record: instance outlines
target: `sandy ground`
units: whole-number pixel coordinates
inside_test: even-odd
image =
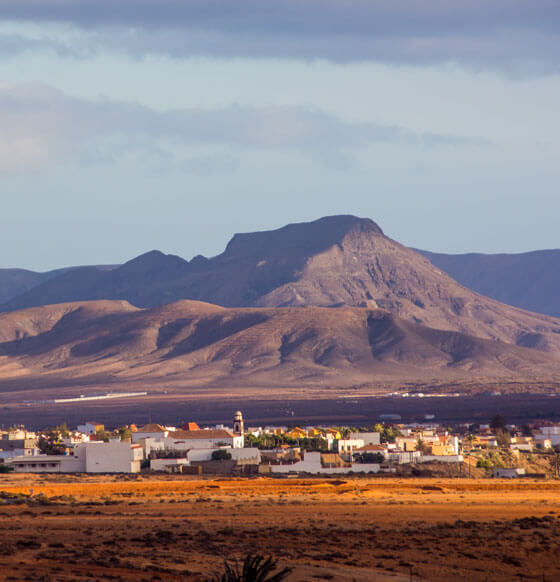
[[[42,506],[31,499],[20,505],[0,504],[0,580],[137,580],[206,580],[222,571],[223,559],[243,558],[249,551],[275,555],[280,565],[294,567],[289,581],[325,580],[394,582],[468,580],[473,581],[560,580],[560,482],[424,479],[250,479],[175,477],[40,476],[0,475],[0,492],[15,493],[66,497]]]

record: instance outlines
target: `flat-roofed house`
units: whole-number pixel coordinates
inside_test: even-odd
[[[105,429],[104,425],[100,423],[93,421],[87,421],[82,425],[77,425],[77,431],[89,435],[95,435],[96,433]]]
[[[126,441],[115,441],[106,442],[99,441],[76,444],[72,455],[38,455],[31,457],[15,457],[7,460],[7,464],[11,465],[15,472],[54,473],[86,472],[91,473],[136,473],[140,471],[142,461],[144,457],[142,447]]]
[[[198,429],[200,430],[180,431],[169,432],[167,436],[162,441],[165,449],[180,449],[182,450],[218,448],[222,446],[228,446],[232,448],[243,448],[243,443],[244,439],[243,435],[236,435],[226,429]]]

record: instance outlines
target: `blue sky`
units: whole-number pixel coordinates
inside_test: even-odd
[[[106,0],[2,0],[0,8],[0,267],[22,267],[43,270],[64,265],[119,262],[154,248],[186,257],[219,253],[233,233],[271,228],[330,214],[350,213],[375,219],[389,236],[411,246],[445,252],[507,252],[560,247],[557,219],[560,212],[560,145],[560,4],[551,1],[533,2],[509,1],[452,3],[435,0],[413,2],[367,0],[195,0],[123,0],[117,4]]]

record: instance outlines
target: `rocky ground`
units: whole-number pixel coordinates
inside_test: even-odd
[[[453,580],[560,580],[560,482],[503,481],[455,479],[206,479],[187,477],[28,476],[3,474],[0,479],[3,500],[0,506],[0,580],[206,580],[222,571],[224,559],[241,559],[251,551],[274,556],[280,565],[293,567],[291,582],[314,580],[444,581]]]

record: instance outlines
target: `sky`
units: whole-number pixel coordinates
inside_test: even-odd
[[[268,229],[334,214],[353,214],[374,219],[393,239],[414,247],[439,252],[515,252],[560,247],[560,1],[474,0],[459,2],[437,0],[119,0],[0,0],[0,266],[45,270],[68,265],[120,263],[153,248],[185,257],[218,255],[234,233]]]

